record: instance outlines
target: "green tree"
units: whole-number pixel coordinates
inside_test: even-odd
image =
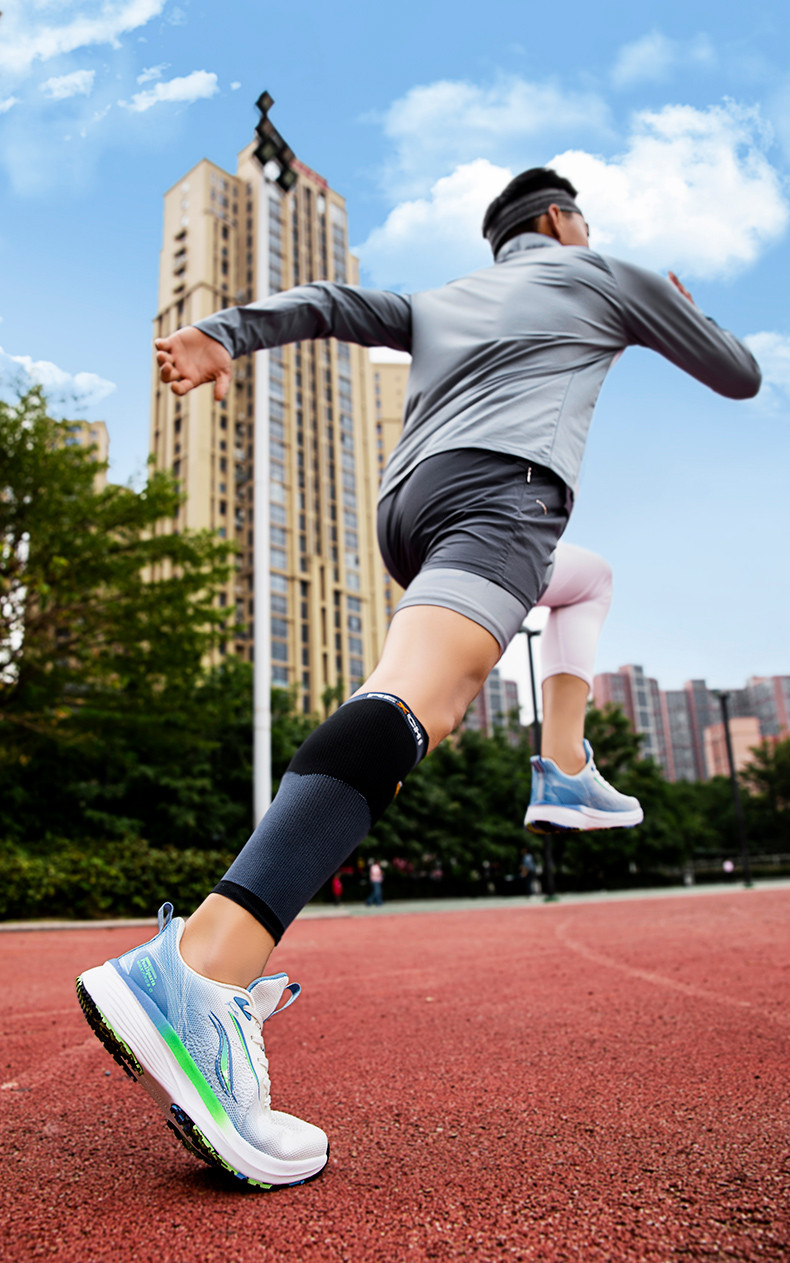
[[[742,794],[746,795],[746,826],[750,847],[764,851],[768,849],[781,853],[790,852],[790,738],[774,744],[766,741],[752,750],[753,758],[741,772]]]
[[[464,731],[443,743],[409,775],[400,793],[364,845],[365,852],[404,864],[417,873],[440,870],[450,882],[482,882],[485,874],[502,876],[514,873],[524,840],[522,824],[525,806],[529,796],[529,738],[525,729],[516,736],[498,728],[490,738],[475,731]]]
[[[48,416],[44,395],[36,388],[12,404],[0,403],[0,812],[0,831],[15,836],[33,829],[58,832],[78,815],[86,826],[123,828],[130,782],[157,784],[160,795],[169,789],[179,808],[165,809],[165,823],[178,829],[185,801],[205,786],[210,741],[199,715],[206,654],[224,638],[224,612],[217,608],[216,593],[230,575],[232,546],[210,533],[164,531],[182,500],[171,476],[153,471],[142,491],[111,485],[97,491],[94,480],[102,468],[91,451],[68,444],[69,428]]]

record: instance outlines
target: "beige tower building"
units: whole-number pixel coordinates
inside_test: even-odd
[[[383,348],[372,350],[369,354],[373,388],[377,478],[380,483],[385,465],[402,432],[404,403],[409,372],[409,356]],[[384,576],[384,603],[388,623],[404,590],[385,571]]]
[[[64,440],[66,444],[95,449],[93,455],[96,460],[104,464],[108,461],[109,453],[109,438],[106,423],[102,421],[89,422],[81,420],[66,422],[66,428],[68,436]],[[103,490],[107,485],[107,474],[105,469],[96,474],[94,481],[94,489],[98,491]]]
[[[150,445],[158,467],[172,469],[187,497],[171,529],[208,528],[237,543],[238,559],[234,578],[219,600],[228,610],[228,639],[223,651],[252,659],[254,618],[253,557],[255,501],[253,471],[257,411],[268,419],[269,483],[269,545],[272,682],[279,687],[297,686],[304,711],[320,711],[322,692],[342,679],[347,690],[374,666],[386,629],[384,577],[375,539],[375,506],[380,470],[373,376],[366,349],[330,340],[295,344],[235,361],[233,382],[225,400],[217,404],[206,387],[178,400],[154,375]],[[311,280],[358,281],[357,261],[348,251],[345,202],[320,175],[294,159],[295,185],[286,195],[275,182],[264,181],[251,144],[240,155],[235,176],[204,159],[166,193],[155,336],[164,336],[215,311]]]

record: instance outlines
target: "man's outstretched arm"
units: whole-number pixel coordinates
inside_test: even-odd
[[[290,289],[261,302],[224,310],[155,343],[161,379],[169,383],[175,394],[183,395],[198,385],[213,381],[215,398],[221,400],[229,388],[231,360],[258,350],[304,340],[330,337],[367,346],[386,346],[405,351],[411,351],[411,304],[409,298],[392,293],[324,282],[315,282]]]
[[[618,283],[627,330],[634,343],[653,349],[717,393],[732,399],[747,399],[757,394],[762,379],[759,367],[744,343],[701,312],[673,272],[668,281],[656,274],[622,261],[607,257],[606,261]]]

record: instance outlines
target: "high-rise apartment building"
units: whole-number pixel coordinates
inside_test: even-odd
[[[376,465],[379,484],[384,467],[400,436],[403,425],[404,402],[409,371],[409,356],[385,349],[370,351],[375,426]],[[404,590],[385,571],[384,576],[384,601],[387,620],[391,618]]]
[[[790,732],[790,676],[750,677],[744,689],[732,695],[737,704],[736,713],[740,715],[753,715],[759,720],[762,737],[779,737],[784,733]]]
[[[330,340],[294,344],[234,361],[232,383],[226,399],[217,404],[207,388],[178,399],[154,375],[150,446],[159,467],[173,470],[187,498],[169,528],[208,528],[238,545],[236,572],[219,602],[228,609],[229,629],[225,650],[251,660],[255,614],[253,590],[255,493],[253,474],[257,411],[268,415],[257,437],[269,444],[269,565],[271,585],[271,659],[273,684],[283,687],[297,685],[304,711],[319,710],[323,691],[343,680],[347,688],[363,678],[376,662],[386,627],[383,575],[375,538],[375,504],[379,480],[371,371],[366,349]],[[166,193],[155,336],[164,336],[223,307],[243,304],[301,283],[322,279],[355,283],[358,278],[357,262],[348,250],[345,202],[323,177],[295,159],[296,184],[287,195],[276,183],[263,179],[251,145],[240,153],[235,175],[203,159]]]
[[[509,726],[511,716],[519,713],[519,701],[517,685],[514,681],[502,678],[498,668],[494,667],[479,694],[467,710],[463,723],[463,728],[482,732],[490,736],[495,728],[505,728]]]
[[[93,455],[94,459],[104,464],[108,461],[109,453],[109,438],[106,423],[102,421],[89,422],[82,420],[65,422],[66,436],[63,443],[70,446],[80,446],[84,448],[93,448]],[[106,470],[100,470],[94,477],[94,489],[98,491],[103,490],[107,485],[107,477]]]
[[[692,782],[704,778],[703,770],[698,767],[692,727],[692,722],[686,689],[661,692],[668,759],[666,772],[668,780]]]
[[[709,689],[704,679],[688,681],[682,690],[661,691],[655,680],[646,679],[641,666],[627,665],[616,672],[597,675],[594,681],[594,700],[597,707],[612,703],[620,706],[636,731],[645,734],[641,753],[654,757],[670,781],[696,781],[723,774],[726,767],[726,749],[718,695]],[[744,688],[728,692],[732,737],[736,768],[749,761],[751,748],[762,740],[777,740],[790,735],[790,676],[752,677]]]
[[[736,772],[742,769],[753,759],[752,750],[761,743],[760,722],[755,716],[731,718],[729,722],[731,747],[733,754],[733,761]],[[707,773],[709,777],[730,775],[729,759],[724,722],[709,725],[705,731],[705,756]]]
[[[642,736],[641,753],[643,757],[652,757],[664,770],[666,775],[671,775],[660,693],[656,680],[646,677],[642,666],[631,664],[621,668],[619,672],[597,675],[594,681],[594,699],[597,706],[612,704],[620,706],[629,719],[635,731]]]

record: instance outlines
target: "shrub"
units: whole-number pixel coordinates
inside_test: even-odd
[[[179,910],[190,912],[212,888],[234,857],[231,852],[153,847],[143,840],[82,845],[72,842],[55,842],[45,851],[32,854],[14,843],[0,843],[0,919],[66,918],[91,919],[110,917],[152,915],[165,899],[173,900]]]

